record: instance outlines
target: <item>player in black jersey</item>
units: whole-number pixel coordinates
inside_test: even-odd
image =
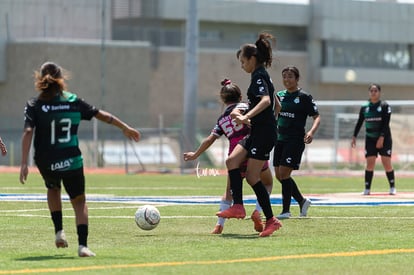
[[[0,138],[0,149],[2,156],[6,156],[7,154],[7,148],[3,141],[1,137]]]
[[[292,171],[299,169],[303,152],[305,148],[305,144],[311,143],[320,123],[320,116],[316,105],[311,95],[302,90],[298,85],[300,76],[299,71],[295,66],[287,66],[282,71],[283,83],[286,89],[276,93],[282,106],[278,116],[278,135],[277,142],[274,149],[274,156],[273,161],[276,177],[282,186],[282,192],[283,208],[281,213],[276,218],[283,219],[290,218],[291,214],[290,212],[291,198],[293,196],[300,206],[300,216],[305,217],[311,201],[303,197],[295,181],[291,176]],[[305,132],[305,128],[307,117],[313,117],[313,123],[311,129]]]
[[[382,101],[380,98],[381,94],[381,89],[380,85],[374,83],[369,86],[369,101],[361,106],[357,123],[355,127],[351,143],[353,149],[356,145],[356,138],[364,121],[365,121],[366,136],[365,139],[365,155],[366,159],[365,178],[365,189],[362,195],[370,195],[371,185],[373,177],[376,159],[379,153],[390,187],[389,195],[396,195],[394,170],[391,162],[392,144],[392,139],[390,127],[391,108],[386,101]]]
[[[225,110],[219,117],[216,124],[208,137],[204,138],[199,147],[193,152],[184,152],[184,160],[187,161],[196,159],[204,152],[219,138],[224,135],[228,139],[229,143],[228,156],[239,142],[241,140],[250,133],[250,129],[249,125],[243,124],[236,124],[232,119],[230,113],[236,108],[240,110],[244,113],[248,110],[248,104],[240,101],[242,98],[240,88],[229,79],[225,78],[221,83],[222,87],[220,91],[220,98],[225,106]],[[273,185],[273,177],[269,168],[269,164],[267,161],[262,169],[261,175],[261,179],[269,194],[271,193]],[[254,212],[250,215],[254,223],[254,227],[257,232],[263,232],[263,223],[260,216],[261,208],[257,200]],[[230,190],[230,185],[229,178],[227,178],[227,183],[226,190],[220,202],[220,211],[224,211],[230,207],[232,203],[232,198]],[[225,218],[219,217],[214,229],[211,233],[214,234],[221,234],[224,228]],[[247,167],[247,160],[240,165],[240,170],[244,179]]]
[[[22,156],[20,174],[20,182],[24,184],[28,175],[28,158],[33,135],[34,137],[34,159],[47,187],[47,200],[55,230],[55,243],[57,247],[67,247],[68,245],[63,228],[62,215],[61,188],[61,182],[69,196],[75,213],[79,247],[77,252],[80,257],[96,256],[87,246],[88,228],[88,209],[85,196],[85,182],[82,156],[78,144],[78,138],[77,133],[80,120],[90,120],[94,117],[102,121],[120,128],[126,137],[137,142],[141,139],[139,132],[108,112],[96,108],[90,105],[73,93],[66,91],[66,85],[67,73],[59,66],[52,62],[46,62],[41,66],[40,70],[35,72],[35,87],[41,93],[36,97],[31,99],[26,103],[24,129],[22,139]]]
[[[240,172],[240,164],[248,158],[249,159],[246,174],[246,180],[253,189],[266,218],[265,226],[263,230],[259,235],[261,237],[269,236],[282,226],[279,220],[274,217],[270,202],[269,194],[260,179],[260,175],[263,165],[269,158],[270,152],[273,148],[276,137],[276,125],[274,113],[275,98],[274,97],[274,86],[266,68],[271,66],[272,60],[272,50],[271,43],[273,36],[267,33],[261,33],[255,44],[244,44],[237,53],[242,69],[251,75],[251,81],[247,92],[249,107],[247,113],[241,113],[240,110],[234,109],[231,115],[237,124],[247,124],[251,125],[251,133],[237,145],[229,156],[226,161],[234,204],[228,209],[217,213],[217,216],[225,218],[244,218],[246,214],[243,204],[242,191],[242,178]]]

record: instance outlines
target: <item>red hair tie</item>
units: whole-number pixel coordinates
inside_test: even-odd
[[[226,80],[224,83],[224,85],[228,85],[232,83],[231,80]]]

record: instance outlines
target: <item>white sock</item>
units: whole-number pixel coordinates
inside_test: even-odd
[[[231,201],[221,200],[220,202],[220,206],[219,211],[223,211],[228,209],[228,207],[229,209],[232,203]],[[225,218],[219,217],[217,223],[219,225],[224,226],[225,220]]]

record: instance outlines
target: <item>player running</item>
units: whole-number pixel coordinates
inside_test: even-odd
[[[47,191],[47,201],[55,231],[55,243],[58,248],[68,247],[67,240],[63,229],[61,193],[61,182],[68,194],[75,213],[75,220],[77,228],[78,242],[78,256],[83,257],[96,256],[87,246],[88,230],[88,209],[85,196],[85,180],[83,168],[83,160],[79,145],[77,133],[80,120],[90,120],[94,117],[102,121],[120,128],[127,138],[138,142],[140,138],[139,132],[108,112],[96,108],[90,105],[73,93],[66,91],[66,83],[67,75],[60,66],[51,62],[46,62],[41,66],[40,70],[35,72],[35,87],[41,93],[37,97],[30,99],[26,104],[25,111],[24,130],[22,138],[22,155],[20,173],[20,182],[24,184],[28,175],[28,156],[34,134],[34,160],[44,180]]]

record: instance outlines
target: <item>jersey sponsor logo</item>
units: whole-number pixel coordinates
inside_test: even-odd
[[[252,148],[250,151],[252,155],[256,155],[257,149],[258,148]]]
[[[66,104],[64,105],[59,105],[53,106],[52,104],[51,109],[52,111],[59,110],[68,110],[70,109],[70,105]]]
[[[259,85],[263,84],[262,83],[262,79],[258,79],[256,83]]]
[[[291,157],[287,157],[289,158],[286,158],[286,163],[290,164],[292,161]]]
[[[66,160],[65,160],[57,162],[51,164],[51,171],[62,170],[70,167],[73,161],[72,159],[68,159]]]
[[[41,109],[42,109],[43,112],[47,113],[50,109],[50,105],[42,105]]]
[[[381,121],[382,119],[382,117],[373,117],[369,118],[366,118],[365,121],[368,122],[377,121]]]
[[[295,118],[295,113],[285,112],[281,112],[280,111],[279,116],[290,118]]]
[[[59,105],[55,106],[51,105],[42,105],[41,107],[42,111],[46,113],[50,111],[51,109],[51,111],[62,110],[68,110],[70,109],[70,105],[64,104],[66,105]]]

